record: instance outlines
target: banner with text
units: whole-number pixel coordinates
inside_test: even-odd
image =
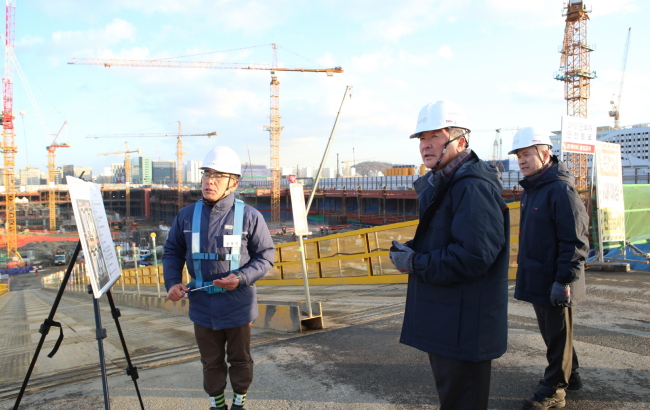
[[[598,208],[601,214],[601,223],[600,230],[603,242],[620,241],[625,241],[625,213],[622,178],[622,170],[620,145],[616,144],[598,141],[596,147],[595,167],[596,171],[597,203]]]
[[[290,183],[290,192],[294,225],[294,233],[297,235],[309,235],[310,233],[308,225],[306,208],[303,184],[297,183]]]
[[[561,124],[562,129],[561,152],[567,152],[587,154],[594,154],[595,150],[595,145],[597,141],[597,126],[591,120],[569,116],[563,116]]]

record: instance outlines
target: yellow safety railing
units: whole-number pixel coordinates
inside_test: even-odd
[[[2,295],[6,293],[8,293],[9,289],[7,284],[0,284],[0,295]]]
[[[388,252],[393,240],[404,242],[413,238],[419,221],[410,221],[340,233],[304,240],[306,261],[309,281],[311,285],[354,284],[406,283],[409,277],[397,271],[390,261]],[[298,242],[276,244],[274,267],[260,280],[255,283],[261,286],[281,286],[302,285],[302,268]],[[121,278],[113,286],[139,286],[151,287],[164,284],[162,264],[158,264],[158,276],[154,266],[123,269]],[[519,202],[509,203],[511,232],[510,249],[509,279],[515,279],[517,267],[517,256],[519,244]],[[183,276],[186,284],[191,280],[185,268]],[[73,279],[74,284],[82,279]]]

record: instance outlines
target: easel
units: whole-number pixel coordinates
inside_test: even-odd
[[[40,327],[39,332],[41,336],[23,383],[14,405],[13,410],[18,410],[22,398],[44,342],[47,334],[52,326],[60,328],[60,335],[53,349],[48,355],[51,359],[58,350],[63,339],[63,333],[61,324],[53,320],[55,314],[67,284],[81,248],[81,241],[78,241],[71,259],[49,314],[47,318]],[[106,338],[106,330],[101,327],[101,319],[98,299],[93,298],[93,303],[95,316],[96,332],[96,337],[98,345],[104,400],[104,406],[106,410],[110,409],[109,393],[108,389],[106,369],[104,359],[103,339]],[[105,293],[110,305],[112,316],[115,322],[127,363],[126,374],[130,376],[134,384],[139,401],[141,409],[144,410],[144,406],[137,383],[138,375],[137,368],[132,364],[119,322],[120,312],[115,306],[112,296],[110,290]],[[88,285],[88,290],[91,295],[93,293],[91,285]]]

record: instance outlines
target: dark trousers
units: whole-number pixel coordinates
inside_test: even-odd
[[[544,385],[549,388],[547,393],[551,393],[558,389],[565,389],[568,385],[569,379],[572,373],[577,374],[579,363],[573,344],[573,320],[571,307],[546,307],[537,305],[533,305],[542,337],[547,347],[546,353],[548,364],[545,370],[544,377]]]
[[[433,373],[440,401],[440,410],[485,410],[488,406],[491,372],[491,360],[478,362],[473,362],[454,359],[439,356],[429,353],[429,359]]]
[[[217,396],[223,393],[226,387],[228,374],[234,392],[243,394],[247,392],[253,378],[253,360],[250,354],[251,323],[235,328],[215,330],[194,323],[195,336],[199,349],[203,366],[203,379],[205,391],[211,396]],[[230,367],[226,364],[226,360]]]

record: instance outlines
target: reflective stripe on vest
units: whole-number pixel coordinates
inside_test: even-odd
[[[193,214],[192,223],[192,255],[195,277],[195,287],[207,286],[213,282],[203,282],[201,263],[202,260],[230,260],[230,272],[238,270],[240,266],[241,247],[232,247],[229,254],[224,254],[202,253],[200,243],[200,232],[202,215],[203,201],[202,199],[196,203]],[[244,202],[235,198],[234,209],[233,235],[241,237],[243,230],[244,206]],[[217,292],[225,292],[225,289],[213,286],[214,287],[202,289],[210,293]]]

